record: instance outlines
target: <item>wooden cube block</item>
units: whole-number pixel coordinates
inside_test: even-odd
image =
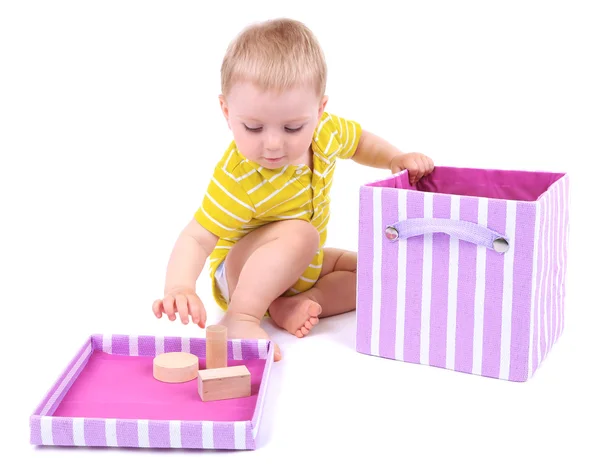
[[[198,371],[198,393],[203,401],[211,401],[236,398],[247,397],[251,395],[251,376],[249,371],[245,365],[202,370]]]
[[[220,325],[215,325],[211,326],[208,326],[206,330],[206,368],[210,369],[227,367],[227,327]]]

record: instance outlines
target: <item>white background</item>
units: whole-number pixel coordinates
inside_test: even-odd
[[[350,464],[397,470],[598,470],[598,371],[599,307],[598,205],[597,180],[600,129],[599,16],[593,2],[463,2],[380,2],[225,2],[207,7],[205,2],[143,1],[28,1],[2,2],[0,9],[0,249],[2,336],[0,457],[27,466],[76,470],[132,469],[161,470],[243,467],[247,470],[345,468]],[[29,445],[28,416],[89,334],[108,333],[204,336],[202,329],[153,318],[151,303],[162,294],[165,266],[176,237],[200,203],[213,168],[231,138],[218,106],[220,60],[230,39],[249,22],[286,15],[306,22],[320,38],[329,63],[329,111],[358,121],[403,149],[427,153],[438,165],[570,172],[572,183],[572,218],[567,280],[566,328],[563,335],[531,382],[518,384],[366,356],[354,351],[355,312],[322,321],[307,338],[301,340],[267,326],[285,357],[273,370],[256,451],[238,452],[155,451],[118,449],[38,448]],[[328,245],[357,250],[358,191],[361,184],[388,173],[349,162],[337,165]],[[213,322],[221,316],[210,295],[208,278],[202,274],[197,287]]]

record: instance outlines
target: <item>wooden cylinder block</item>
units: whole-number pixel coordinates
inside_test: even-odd
[[[220,325],[208,326],[206,330],[206,368],[209,369],[227,367],[227,327]]]
[[[198,357],[190,353],[180,352],[170,352],[157,355],[154,359],[153,364],[153,372],[154,378],[160,381],[168,383],[181,383],[196,379],[198,377],[199,363]]]

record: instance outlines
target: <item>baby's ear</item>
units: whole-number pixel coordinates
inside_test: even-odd
[[[219,101],[222,112],[226,120],[229,122],[229,110],[224,95],[220,94],[219,97]]]
[[[322,99],[320,104],[318,113],[319,119],[319,121],[325,109],[326,105],[328,101],[328,96],[324,95]]]

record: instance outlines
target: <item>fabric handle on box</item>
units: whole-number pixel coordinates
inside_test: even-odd
[[[387,239],[391,241],[395,241],[399,239],[405,239],[426,234],[439,233],[444,233],[452,237],[491,249],[499,253],[504,253],[509,249],[509,245],[507,237],[488,228],[477,224],[465,221],[460,221],[437,218],[412,218],[386,226],[385,234]]]

